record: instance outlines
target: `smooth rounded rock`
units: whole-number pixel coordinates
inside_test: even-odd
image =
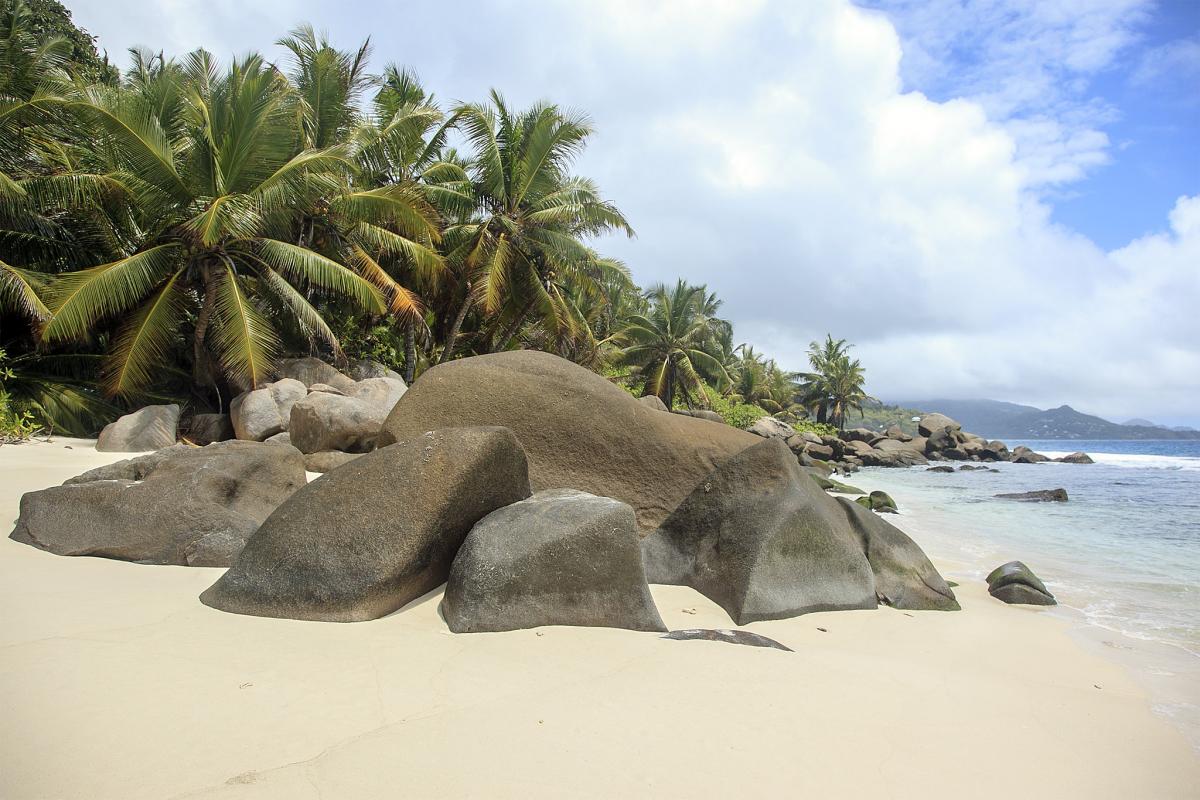
[[[98,452],[144,452],[170,447],[176,443],[180,413],[180,407],[175,404],[147,406],[124,416],[105,426],[99,435],[95,447]]]
[[[269,517],[247,543],[234,566],[200,596],[203,603],[228,612],[269,617],[346,622],[374,619],[396,610],[446,581],[458,549],[473,525],[492,511],[530,496],[526,457],[512,431],[495,427],[459,427],[421,433],[353,460],[303,487]]]
[[[804,474],[783,441],[774,437],[727,459],[702,480],[658,530],[641,542],[649,582],[691,586],[723,607],[738,625],[826,610],[874,608],[876,604],[873,574],[856,535],[837,503]]]
[[[620,500],[633,506],[643,535],[664,520],[720,460],[762,440],[734,427],[650,409],[601,376],[557,356],[535,351],[510,351],[447,362],[424,372],[397,404],[384,425],[381,443],[452,425],[503,425],[513,430],[528,455],[533,489],[570,488]]]
[[[494,511],[474,525],[461,547],[451,569],[441,609],[450,629],[457,633],[512,630],[551,625],[612,627],[646,631],[666,631],[652,598],[645,578],[633,508],[622,502],[577,491],[550,490]]]

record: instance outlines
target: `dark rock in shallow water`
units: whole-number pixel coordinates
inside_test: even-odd
[[[965,464],[958,467],[959,471],[987,471],[988,467],[981,465],[975,465]]]
[[[996,494],[995,497],[1003,499],[1007,499],[1031,502],[1068,502],[1068,496],[1066,490],[1062,488],[1043,490],[1015,493],[1006,493]]]
[[[691,586],[723,607],[739,625],[819,611],[876,607],[873,575],[856,533],[850,528],[840,507],[802,472],[795,458],[781,439],[768,439],[724,461],[704,479],[657,531],[641,542],[649,582]]]
[[[960,610],[959,605],[953,592],[918,545],[902,531],[856,503],[845,498],[837,498],[849,521],[861,538],[863,549],[871,566],[875,580],[875,590],[878,601],[895,608],[907,610]]]
[[[898,509],[894,501],[886,492],[876,490],[871,492],[868,496],[857,498],[855,502],[863,507],[879,513],[898,513]]]
[[[954,473],[955,471],[954,467],[947,465],[940,465],[927,468],[926,472],[949,473]]]
[[[864,495],[867,493],[854,486],[849,485],[825,477],[814,471],[809,471],[810,475],[823,490],[847,494]]]
[[[262,616],[343,622],[369,620],[388,614],[444,582],[463,539],[475,523],[496,509],[524,499],[530,494],[525,456],[512,432],[495,426],[434,430],[360,457],[304,487],[273,513],[250,539],[234,566],[200,597],[205,604],[225,611]]]
[[[1080,464],[1091,464],[1095,462],[1089,455],[1083,452],[1075,452],[1053,460],[1063,463]]]
[[[1049,458],[1030,449],[1024,446],[1017,446],[1010,454],[1009,460],[1014,463],[1043,463],[1049,461]]]
[[[1021,561],[1012,561],[998,567],[985,578],[992,596],[1007,603],[1014,604],[1055,605],[1056,601],[1040,579]]]
[[[144,563],[195,566],[230,566],[257,526],[306,481],[301,453],[288,446],[229,441],[198,448],[179,445],[91,470],[60,486],[26,494],[21,500],[21,515],[10,538],[60,555],[97,556]]]
[[[571,490],[551,490],[498,509],[476,523],[464,541],[451,568],[441,609],[451,631],[458,633],[513,630],[552,625],[614,627],[645,631],[666,631],[651,596],[641,558],[633,508],[622,502]]]
[[[384,425],[381,444],[394,439],[417,436],[431,429],[464,425],[499,425],[511,428],[529,457],[530,481],[535,491],[557,488],[570,488],[620,500],[633,506],[643,535],[660,524],[719,461],[763,440],[731,426],[675,414],[665,414],[648,407],[597,374],[552,354],[533,351],[511,351],[447,362],[424,372],[397,404]]]
[[[791,649],[772,639],[748,631],[720,629],[685,629],[672,631],[660,638],[666,639],[687,641],[694,640],[715,641],[757,647],[772,648],[788,652],[795,652]]]

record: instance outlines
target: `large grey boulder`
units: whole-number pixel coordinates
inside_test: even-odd
[[[762,440],[734,427],[675,414],[664,414],[646,406],[599,375],[559,357],[536,351],[512,351],[446,362],[424,372],[399,401],[386,422],[380,441],[416,436],[428,430],[457,425],[502,425],[513,430],[528,455],[533,489],[571,488],[620,500],[634,507],[642,533],[655,528],[720,460]]]
[[[356,381],[325,362],[313,357],[282,359],[278,362],[276,373],[278,378],[291,378],[299,381],[307,387],[317,384],[326,384],[338,389],[345,391]]]
[[[368,620],[388,614],[444,582],[460,545],[473,525],[492,511],[530,496],[526,457],[512,431],[493,426],[439,429],[411,437],[345,464],[299,490],[264,522],[247,544],[234,566],[200,597],[205,604],[229,612],[261,616],[344,622]]]
[[[372,407],[382,423],[407,390],[407,386],[402,380],[388,377],[375,377],[358,381],[346,390],[345,394],[363,402]]]
[[[1063,463],[1080,464],[1091,464],[1095,462],[1089,455],[1083,452],[1077,451],[1053,460]]]
[[[777,438],[785,441],[792,436],[796,435],[795,429],[789,424],[770,416],[763,416],[747,428],[747,432],[766,438]]]
[[[904,610],[959,610],[959,605],[953,592],[918,545],[902,531],[848,498],[837,498],[851,525],[860,537],[862,547],[874,574],[876,597],[880,603]]]
[[[321,392],[313,392],[292,406],[289,434],[293,445],[305,453],[335,450],[358,453],[367,452],[375,447],[386,412],[382,416],[376,407],[356,398]]]
[[[961,430],[961,425],[952,419],[940,413],[934,413],[923,416],[918,423],[918,431],[921,436],[929,437],[934,433],[945,429],[949,429],[955,431]]]
[[[563,488],[542,493],[492,512],[473,526],[454,559],[441,608],[450,630],[457,633],[513,630],[549,625],[613,627],[649,631],[666,631],[646,583],[633,508],[619,501]]]
[[[305,453],[336,450],[355,453],[368,452],[374,448],[384,422],[407,388],[402,381],[385,377],[367,379],[350,384],[343,394],[339,390],[327,391],[316,383],[307,396],[292,406],[289,430],[293,445]]]
[[[172,446],[176,443],[180,409],[176,404],[147,406],[121,417],[104,427],[97,440],[96,450],[104,452],[144,452]]]
[[[840,437],[843,441],[850,442],[864,442],[869,444],[881,436],[877,432],[864,428],[846,429],[840,433]]]
[[[986,579],[990,594],[1001,601],[1012,604],[1056,605],[1057,601],[1037,576],[1022,561],[1012,561],[998,567],[989,574]]]
[[[21,502],[21,515],[10,538],[59,555],[90,555],[144,563],[196,566],[230,566],[248,538],[275,508],[306,482],[301,454],[292,447],[228,440],[201,448],[179,445],[86,472],[63,485],[25,494]]]
[[[200,413],[192,416],[187,425],[187,438],[192,442],[199,445],[203,445],[235,438],[235,433],[229,415],[217,413]]]
[[[251,441],[262,441],[289,429],[291,409],[294,404],[308,395],[308,389],[301,381],[285,378],[238,395],[230,402],[230,415],[236,438]]]
[[[702,480],[659,529],[641,542],[649,582],[691,586],[723,607],[739,625],[817,611],[877,607],[872,571],[856,534],[849,525],[844,512],[801,468],[782,440],[772,438],[727,459]]]

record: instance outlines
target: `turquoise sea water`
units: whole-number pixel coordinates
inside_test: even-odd
[[[1200,441],[1041,441],[1020,442],[1052,457],[1079,450],[1092,454],[1097,464],[988,464],[998,472],[929,473],[925,468],[863,470],[852,482],[865,488],[881,488],[891,493],[902,511],[898,521],[931,555],[971,565],[962,577],[983,577],[990,568],[1012,559],[1024,560],[1045,582],[1066,610],[1100,633],[1107,646],[1137,652],[1142,664],[1172,698],[1159,709],[1182,718],[1194,736],[1200,729]],[[1071,499],[1066,503],[1025,503],[995,499],[994,494],[1064,487]]]

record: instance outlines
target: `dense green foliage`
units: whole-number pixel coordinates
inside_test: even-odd
[[[845,356],[845,341],[813,346],[812,373],[790,373],[735,338],[715,293],[684,280],[640,290],[624,265],[593,250],[595,236],[613,232],[633,236],[631,224],[594,182],[571,171],[593,132],[586,116],[545,102],[517,110],[494,89],[485,101],[442,106],[409,69],[387,64],[379,75],[369,71],[369,46],[342,51],[304,25],[277,41],[288,57],[278,65],[252,53],[223,65],[202,49],[178,58],[133,50],[130,69],[119,75],[54,0],[0,0],[0,327],[0,345],[9,352],[4,382],[5,425],[19,431],[28,420],[77,434],[91,431],[121,408],[168,396],[195,410],[222,408],[233,395],[269,379],[282,355],[315,355],[342,366],[352,359],[376,360],[412,379],[424,369],[448,359],[514,348],[544,349],[604,374],[636,395],[655,394],[670,407],[712,408],[739,428],[770,412],[792,420],[809,413],[837,427],[864,402],[861,365]]]

